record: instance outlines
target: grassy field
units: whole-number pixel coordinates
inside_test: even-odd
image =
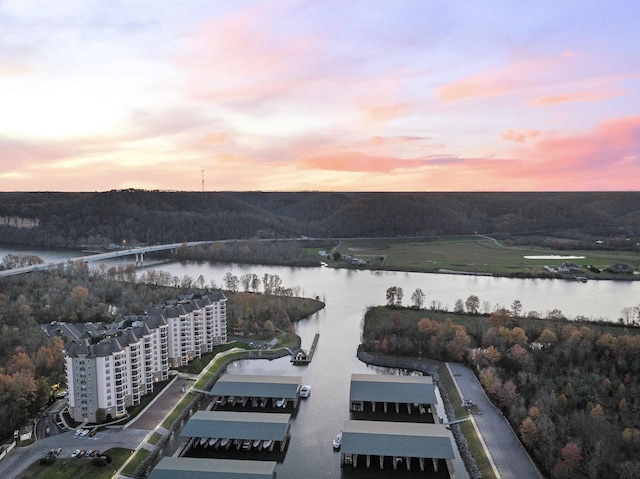
[[[572,262],[580,266],[591,265],[602,270],[613,263],[626,263],[636,269],[640,268],[640,256],[639,252],[592,250],[565,250],[561,251],[542,248],[507,246],[485,237],[477,236],[462,236],[458,237],[443,237],[427,242],[401,242],[377,240],[344,240],[334,249],[344,256],[350,255],[371,262],[369,267],[410,271],[433,272],[447,270],[477,274],[484,273],[499,275],[523,275],[541,276],[547,274],[545,266],[556,267],[566,261]],[[524,256],[541,256],[544,255],[573,256],[585,258],[567,259],[528,259]],[[329,259],[325,261],[331,266],[344,266],[344,261],[335,261]],[[594,278],[600,275],[586,271],[586,275]]]

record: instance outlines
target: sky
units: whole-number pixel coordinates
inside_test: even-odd
[[[0,0],[0,191],[102,191],[131,188],[153,190],[220,191],[640,191],[640,3],[636,0],[482,0],[273,0],[265,1],[181,0],[175,3],[152,0]]]

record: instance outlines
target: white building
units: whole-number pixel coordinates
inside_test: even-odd
[[[213,350],[214,345],[226,343],[226,298],[220,290],[203,294],[194,294],[149,309],[147,316],[128,316],[113,324],[97,323],[72,324],[62,323],[52,324],[46,328],[49,334],[55,334],[68,338],[65,350],[69,411],[74,421],[91,423],[114,419],[126,415],[126,408],[139,403],[141,397],[153,391],[154,383],[168,379],[169,368],[185,365],[191,360]]]
[[[142,396],[153,391],[154,383],[168,379],[168,327],[164,318],[149,316],[131,316],[114,325],[87,323],[83,325],[58,325],[64,328],[64,332],[83,331],[77,337],[69,340],[65,347],[65,356],[68,390],[68,399],[70,415],[78,422],[99,422],[120,417],[126,414],[126,408],[139,403]],[[86,328],[82,330],[78,326]]]
[[[226,298],[221,291],[214,291],[203,295],[190,295],[175,301],[166,302],[165,305],[155,307],[149,310],[149,314],[165,318],[169,328],[169,335],[168,354],[170,367],[178,367],[183,366],[193,359],[213,350],[216,345],[225,344],[227,340],[226,317]]]

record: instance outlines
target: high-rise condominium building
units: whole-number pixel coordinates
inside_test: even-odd
[[[68,389],[69,413],[76,422],[91,423],[107,421],[126,415],[126,408],[139,403],[141,397],[153,391],[154,383],[168,379],[169,368],[186,365],[191,360],[213,350],[215,345],[226,343],[226,298],[221,291],[211,291],[204,293],[195,293],[151,307],[145,315],[121,317],[115,324],[87,323],[79,324],[57,323],[46,328],[49,334],[57,334],[66,338],[65,355]]]

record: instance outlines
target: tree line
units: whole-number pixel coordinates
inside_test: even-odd
[[[493,311],[508,310],[514,318],[540,319],[563,320],[567,319],[560,309],[550,310],[543,314],[535,310],[525,312],[524,307],[520,300],[513,300],[509,308],[497,303],[493,305],[488,301],[481,302],[477,295],[472,294],[464,301],[460,298],[455,301],[453,308],[453,313],[460,314],[477,315],[481,314],[488,315]],[[636,326],[640,325],[640,304],[633,306],[627,306],[623,307],[618,318],[618,323],[622,325]],[[399,308],[403,306],[404,292],[401,287],[393,286],[386,289],[386,306]],[[419,310],[423,309],[425,305],[425,294],[420,287],[415,289],[411,296],[411,308]],[[435,299],[431,301],[429,309],[433,311],[448,311],[446,307],[442,305],[441,301]],[[578,316],[575,321],[590,321],[587,317]]]
[[[80,247],[95,248],[113,245],[150,243],[154,244],[204,240],[310,237],[322,238],[361,237],[426,237],[482,233],[513,241],[554,247],[593,248],[595,238],[606,240],[597,248],[636,249],[640,238],[640,227],[637,220],[640,209],[640,192],[518,193],[417,193],[239,192],[185,192],[130,190],[78,193],[28,192],[0,193],[0,238],[6,243],[46,247],[76,248]]]
[[[640,477],[640,330],[623,326],[594,324],[557,319],[525,318],[516,316],[504,307],[487,315],[459,314],[387,306],[368,309],[363,322],[362,349],[396,355],[433,358],[439,360],[464,362],[473,369],[490,398],[502,411],[545,476],[555,478]]]

